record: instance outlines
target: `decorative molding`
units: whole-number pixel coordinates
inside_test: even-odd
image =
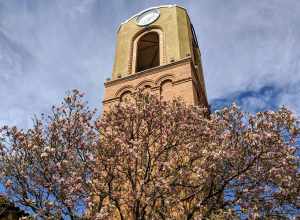
[[[148,85],[151,87],[151,88],[155,86],[155,83],[151,80],[145,80],[141,82],[136,85],[135,88],[136,89],[142,88]]]
[[[173,85],[177,85],[183,83],[191,81],[193,81],[192,77],[186,77],[188,78],[184,78],[173,82]]]
[[[133,74],[131,74],[121,78],[112,80],[104,83],[105,88],[118,84],[122,82],[129,81],[142,77],[150,75],[155,74],[160,71],[166,69],[166,70],[169,69],[173,68],[175,66],[181,65],[186,63],[191,62],[191,57],[187,57],[172,63],[170,63],[152,68],[151,69],[147,69],[143,71]]]
[[[103,104],[107,104],[112,103],[116,101],[120,101],[119,100],[120,97],[116,97],[108,99],[102,101]]]
[[[135,91],[135,88],[133,86],[127,85],[123,87],[118,90],[117,91],[114,96],[114,97],[118,97],[125,92],[130,91],[128,92],[132,92],[131,93]]]
[[[172,83],[173,84],[175,77],[175,76],[171,74],[167,74],[165,75],[164,75],[158,78],[155,82],[155,83],[157,86],[161,86],[162,83],[167,80],[170,80]]]

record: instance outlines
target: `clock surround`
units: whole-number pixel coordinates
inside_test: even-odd
[[[160,16],[160,10],[157,8],[153,9],[151,9],[144,12],[137,16],[136,20],[136,24],[139,26],[146,26],[151,24],[157,20]]]

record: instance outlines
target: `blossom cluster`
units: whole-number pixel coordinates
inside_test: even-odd
[[[53,107],[52,114],[35,120],[34,127],[26,131],[5,127],[1,129],[0,162],[0,179],[5,185],[9,198],[38,218],[49,219],[74,219],[78,218],[91,219],[236,219],[244,217],[251,219],[282,219],[299,215],[300,184],[299,179],[299,146],[297,141],[300,135],[299,122],[288,109],[282,108],[275,112],[270,111],[260,112],[254,115],[242,112],[235,104],[211,114],[205,109],[198,106],[189,106],[179,99],[168,102],[148,93],[138,92],[129,100],[117,104],[97,118],[95,110],[90,110],[82,100],[82,94],[75,90],[67,96],[59,107]]]

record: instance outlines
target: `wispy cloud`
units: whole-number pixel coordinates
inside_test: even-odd
[[[211,106],[213,111],[222,108],[222,107],[231,105],[231,103],[235,102],[245,111],[254,113],[254,112],[270,110],[276,110],[280,107],[284,106],[288,107],[297,114],[299,115],[300,111],[299,95],[300,93],[300,81],[296,82],[291,82],[288,86],[280,87],[277,85],[267,85],[260,88],[256,90],[245,90],[233,92],[232,94],[228,94],[223,98],[218,98],[211,101]]]

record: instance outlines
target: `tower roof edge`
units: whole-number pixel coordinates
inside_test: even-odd
[[[117,31],[118,32],[123,24],[125,24],[134,18],[140,15],[145,12],[153,9],[166,8],[176,7],[181,8],[185,10],[187,9],[179,5],[175,4],[169,4],[167,5],[162,5],[150,7],[135,14],[129,18],[122,22],[121,23],[118,28]]]

